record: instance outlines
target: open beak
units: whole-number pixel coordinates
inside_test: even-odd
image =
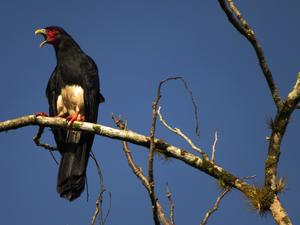
[[[42,46],[44,45],[48,42],[47,39],[47,33],[45,29],[38,29],[35,31],[35,35],[39,35],[38,34],[42,35],[45,39],[44,41],[40,43],[40,47],[44,47]]]

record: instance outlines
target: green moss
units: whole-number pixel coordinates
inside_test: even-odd
[[[271,206],[274,200],[275,195],[273,191],[271,189],[263,187],[254,187],[254,190],[248,193],[247,197],[254,209],[258,211],[260,215],[264,215],[270,210],[270,206]]]
[[[96,133],[100,133],[101,131],[101,129],[99,125],[95,125],[94,124],[93,129]]]
[[[80,129],[81,128],[81,124],[73,123],[72,126],[73,129]]]

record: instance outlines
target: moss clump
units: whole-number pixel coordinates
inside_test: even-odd
[[[96,133],[100,133],[101,131],[101,130],[100,126],[96,125],[95,126],[94,124],[93,129]]]
[[[264,215],[269,211],[270,207],[272,204],[273,203],[275,194],[274,193],[271,189],[263,187],[254,187],[254,191],[249,195],[247,196],[249,201],[255,210],[257,210],[260,215]]]
[[[81,124],[73,123],[72,126],[73,129],[80,129],[81,128]]]

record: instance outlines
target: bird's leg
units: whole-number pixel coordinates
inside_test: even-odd
[[[68,128],[71,127],[74,121],[77,120],[78,114],[80,114],[76,111],[71,117],[71,115],[67,117],[68,125],[67,124]]]
[[[74,121],[83,121],[85,120],[85,116],[78,113],[80,112],[76,111],[71,117],[71,115],[67,117],[68,125],[67,125],[69,129],[71,127]]]
[[[49,117],[49,115],[45,112],[37,112],[36,111],[35,116],[42,116]]]

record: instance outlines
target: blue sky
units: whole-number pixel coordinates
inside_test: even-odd
[[[274,116],[275,108],[253,50],[249,44],[228,22],[217,1],[169,0],[140,1],[136,0],[62,1],[20,1],[1,1],[0,13],[1,29],[0,53],[1,71],[0,94],[1,109],[0,121],[48,109],[45,90],[48,79],[55,65],[54,51],[51,46],[38,47],[42,37],[34,37],[34,30],[50,25],[63,26],[95,61],[100,69],[102,92],[107,101],[100,108],[100,123],[114,128],[111,113],[127,118],[129,129],[148,135],[151,123],[151,104],[154,99],[159,81],[171,76],[183,76],[190,85],[199,109],[201,137],[194,135],[194,123],[192,105],[187,94],[180,83],[172,82],[163,87],[161,103],[163,115],[170,124],[180,128],[203,149],[210,153],[214,130],[218,129],[219,135],[216,156],[217,163],[239,176],[258,175],[252,183],[259,185],[263,183],[264,165],[267,149],[265,137],[270,134],[267,124],[268,119]],[[90,160],[88,174],[90,200],[86,203],[86,195],[71,203],[59,198],[56,192],[57,167],[48,153],[34,145],[32,138],[37,130],[36,126],[0,134],[0,147],[2,154],[0,158],[1,183],[0,188],[0,224],[12,224],[77,225],[90,223],[98,193],[98,180],[94,163]],[[300,41],[299,22],[299,1],[291,0],[287,5],[279,1],[264,0],[236,1],[241,11],[252,26],[265,51],[266,56],[282,96],[286,96],[295,81],[297,73],[300,69],[299,58]],[[150,203],[147,193],[128,167],[119,141],[99,137],[95,140],[93,149],[101,165],[105,178],[105,187],[112,192],[112,208],[107,224],[115,225],[120,224],[153,224]],[[165,183],[169,183],[175,204],[175,217],[177,224],[198,224],[220,193],[215,180],[202,173],[175,160],[164,161],[155,158],[155,169],[156,187],[159,197],[166,208]],[[300,223],[298,199],[299,176],[297,172],[299,158],[298,141],[300,119],[299,112],[295,112],[283,142],[278,174],[287,178],[287,187],[281,198],[295,225]],[[209,224],[275,224],[270,216],[261,218],[253,211],[241,193],[233,190],[223,201],[220,209],[211,219]],[[157,135],[175,145],[188,148],[187,144],[158,124]],[[130,145],[137,163],[146,170],[147,151],[143,148]],[[52,135],[48,130],[43,139],[53,144]]]

